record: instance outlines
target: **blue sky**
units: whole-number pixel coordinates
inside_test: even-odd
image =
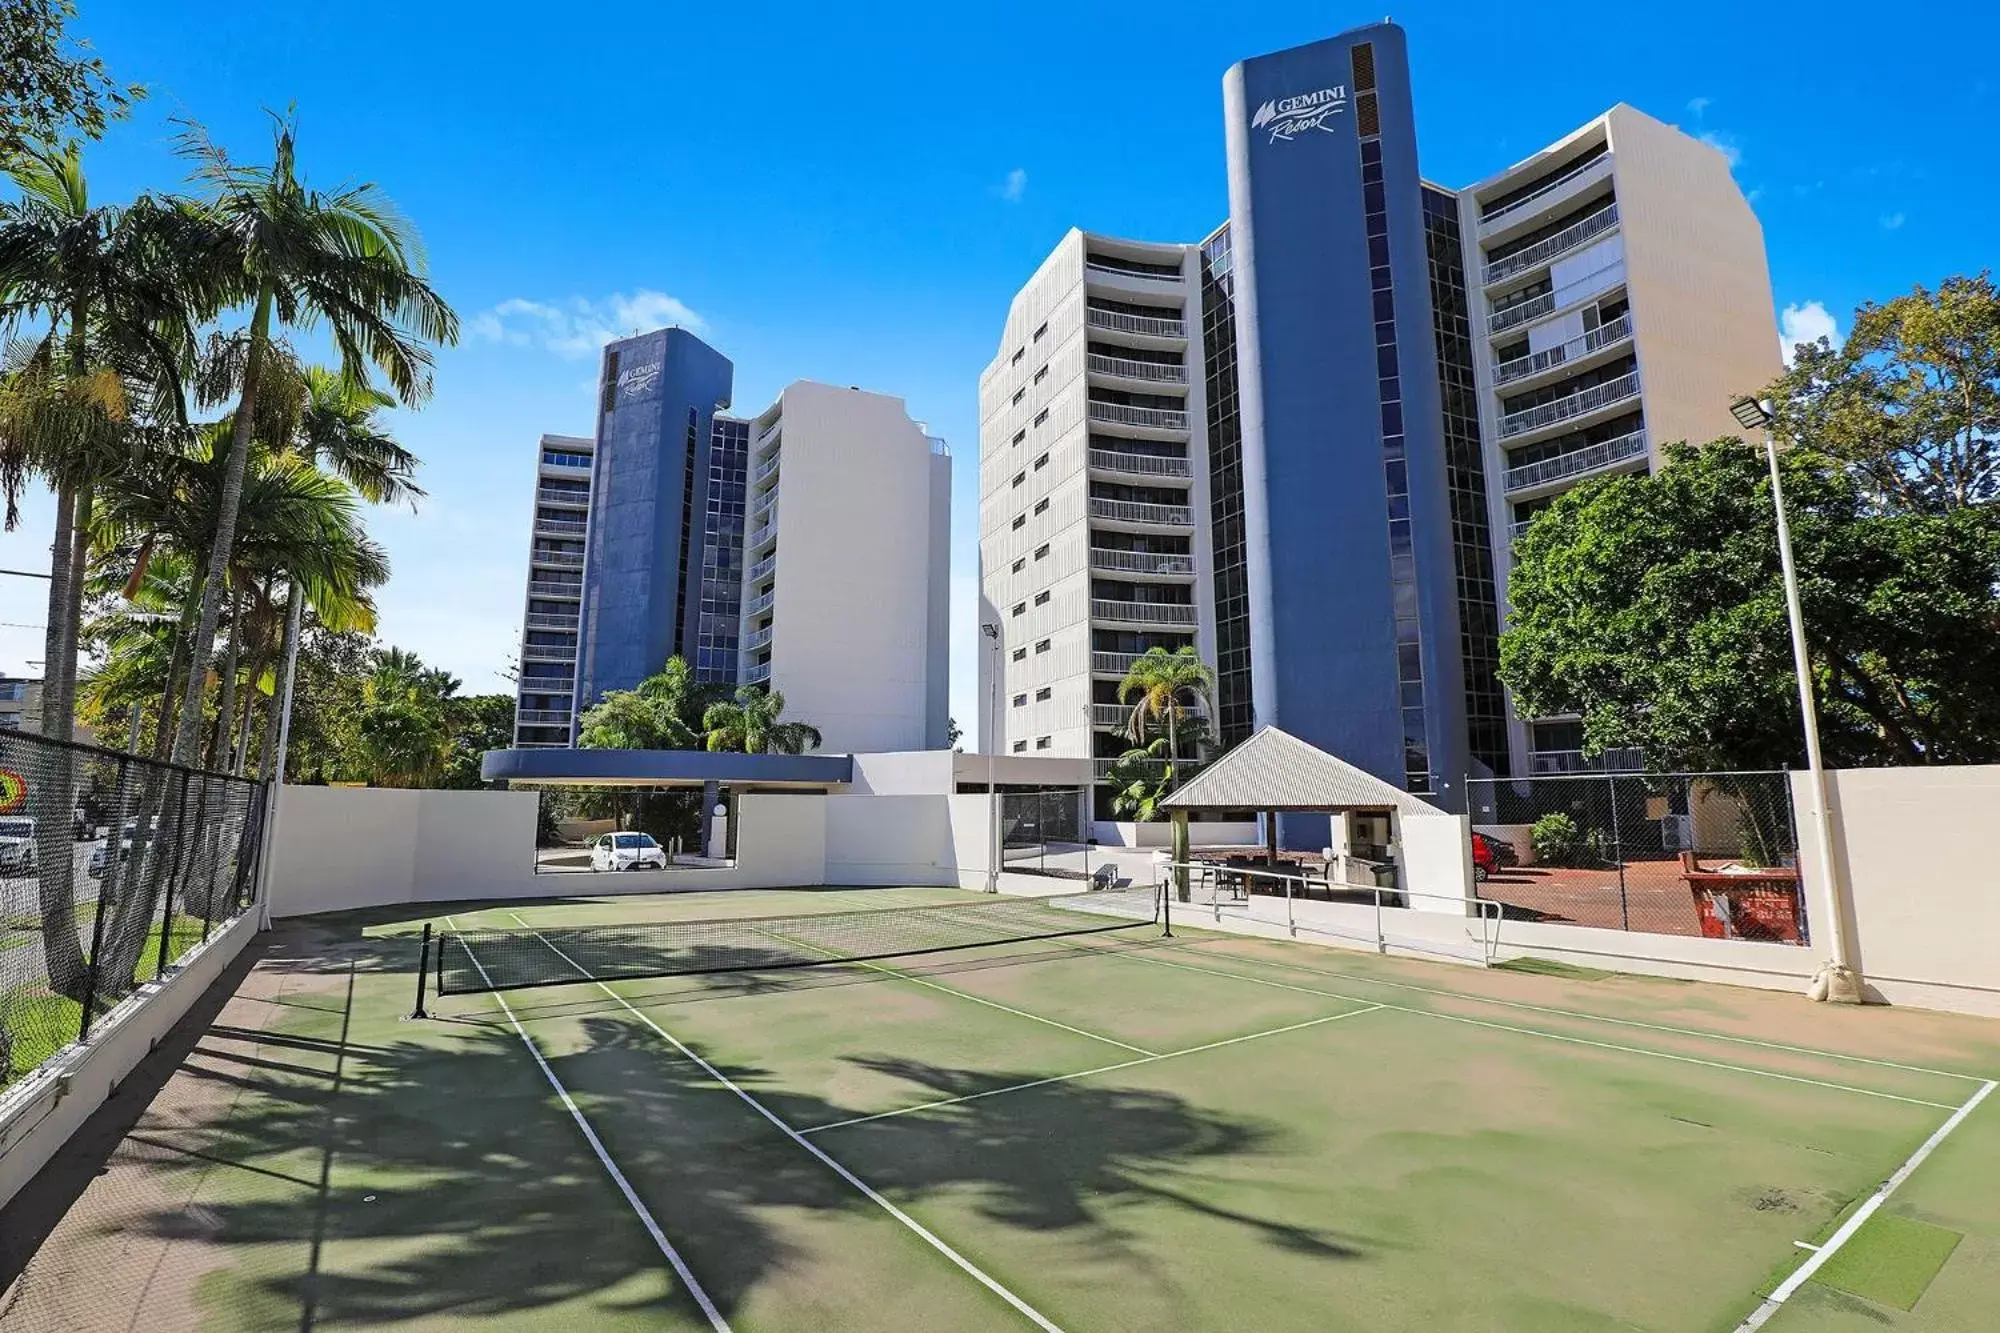
[[[418,222],[435,282],[465,317],[466,337],[440,356],[435,399],[398,428],[426,462],[422,511],[373,517],[396,572],[381,596],[383,636],[462,676],[467,690],[494,690],[517,639],[536,435],[591,429],[595,348],[606,336],[677,319],[692,324],[737,364],[737,408],[754,411],[797,377],[900,394],[959,457],[954,503],[954,714],[972,717],[978,383],[1013,292],[1070,225],[1152,239],[1197,240],[1225,216],[1219,79],[1230,62],[1379,18],[1374,8],[1282,4],[937,6],[689,5],[610,0],[570,10],[505,1],[397,6],[358,22],[351,7],[234,0],[83,0],[78,24],[120,77],[149,84],[153,97],[86,160],[101,198],[177,184],[167,117],[192,114],[241,156],[268,151],[262,108],[297,104],[305,171],[319,184],[374,179]],[[1414,4],[1393,15],[1410,33],[1423,171],[1446,185],[1468,184],[1538,149],[1620,100],[1710,138],[1729,153],[1765,227],[1776,303],[1808,334],[1846,325],[1852,308],[2000,257],[2000,80],[1976,54],[2000,42],[2000,19],[1984,7],[1915,1],[1884,11],[1855,4]],[[0,673],[41,657],[42,585],[0,577]],[[45,568],[49,505],[38,496],[21,531],[0,538],[0,566]]]

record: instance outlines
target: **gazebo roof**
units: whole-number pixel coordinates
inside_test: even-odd
[[[1248,809],[1271,811],[1339,811],[1357,809],[1394,809],[1407,814],[1430,815],[1443,813],[1440,809],[1274,726],[1265,726],[1160,803],[1167,810]]]

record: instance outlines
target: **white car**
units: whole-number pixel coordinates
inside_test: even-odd
[[[29,875],[36,873],[38,862],[35,819],[31,817],[0,817],[0,874]]]
[[[626,832],[601,834],[591,844],[591,871],[630,871],[650,868],[666,869],[666,852],[650,834]]]

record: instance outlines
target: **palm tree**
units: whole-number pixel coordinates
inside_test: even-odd
[[[754,686],[740,686],[731,700],[711,704],[705,711],[701,723],[706,735],[706,748],[712,752],[799,754],[818,747],[824,738],[816,728],[806,723],[780,721],[784,706],[783,693]]]
[[[416,655],[393,647],[377,653],[374,669],[363,687],[363,703],[357,726],[361,747],[369,764],[369,780],[379,786],[414,787],[426,785],[449,760],[452,743],[452,708],[459,682],[446,672],[426,667]]]
[[[236,163],[197,126],[185,126],[178,150],[195,164],[190,176],[202,197],[184,207],[190,230],[204,238],[210,263],[205,273],[225,303],[251,306],[242,389],[234,413],[218,522],[191,648],[191,665],[173,749],[176,761],[190,761],[200,732],[206,678],[222,608],[228,552],[232,546],[250,453],[262,364],[273,342],[273,322],[296,328],[328,327],[348,379],[365,384],[371,366],[381,372],[398,401],[414,406],[430,392],[430,344],[456,341],[458,317],[423,277],[425,262],[414,230],[386,196],[372,184],[344,186],[330,193],[309,189],[297,176],[295,125],[285,117],[275,119],[273,160],[267,166]]]
[[[1172,652],[1156,645],[1135,659],[1118,689],[1119,703],[1133,703],[1128,733],[1134,742],[1144,746],[1149,722],[1165,722],[1168,734],[1168,758],[1177,772],[1179,766],[1178,733],[1190,714],[1189,701],[1199,704],[1206,701],[1215,684],[1215,671],[1200,659],[1192,646],[1184,645]]]

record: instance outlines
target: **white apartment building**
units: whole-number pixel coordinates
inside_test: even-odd
[[[1512,541],[1555,497],[1588,477],[1656,468],[1667,444],[1741,433],[1727,409],[1732,397],[1761,388],[1782,368],[1761,228],[1721,152],[1622,103],[1540,153],[1459,193],[1461,231],[1466,240],[1467,287],[1499,594],[1504,607]],[[1581,766],[1581,728],[1576,719],[1517,719],[1511,747],[1533,772],[1563,772]],[[1611,755],[1613,765],[1639,757]]]
[[[950,455],[945,445],[909,416],[902,398],[811,382],[795,382],[749,424],[739,668],[743,684],[765,684],[784,695],[787,717],[819,727],[826,753],[946,749],[948,718]]]
[[[1137,242],[1071,230],[1011,303],[998,351],[980,384],[980,749],[992,753],[1112,759],[1129,746],[1115,692],[1132,660],[1148,647],[1192,644],[1211,666],[1215,661],[1199,246]]]
[[[584,558],[595,444],[591,438],[546,434],[540,438],[529,563],[517,681],[517,706],[514,743],[517,747],[568,745],[571,732]]]

